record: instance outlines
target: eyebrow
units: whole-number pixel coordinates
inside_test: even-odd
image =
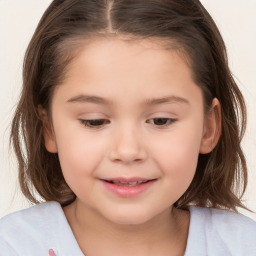
[[[112,103],[106,99],[96,96],[90,95],[85,95],[81,94],[81,95],[76,96],[69,99],[67,102],[72,103],[90,103],[106,105],[110,105]]]
[[[111,105],[114,103],[113,102],[104,98],[92,95],[86,95],[80,94],[82,95],[75,96],[66,101],[69,103],[91,103],[105,105]],[[159,98],[154,98],[146,99],[143,103],[143,105],[150,106],[154,105],[158,105],[166,103],[173,103],[177,102],[178,103],[182,103],[189,104],[189,101],[185,98],[177,96],[172,95],[170,96]]]
[[[158,98],[146,99],[145,101],[145,105],[149,106],[153,105],[157,105],[167,103],[173,103],[177,102],[178,103],[182,103],[189,104],[189,101],[185,98],[177,96],[171,95],[173,96],[162,97],[164,98]]]

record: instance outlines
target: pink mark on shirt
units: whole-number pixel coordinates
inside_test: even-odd
[[[49,256],[55,256],[55,254],[53,250],[51,248],[49,251]]]

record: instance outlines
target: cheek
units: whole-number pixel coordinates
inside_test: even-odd
[[[58,153],[63,175],[66,182],[74,193],[79,197],[86,198],[91,194],[93,194],[94,188],[92,181],[97,174],[96,169],[100,164],[102,160],[103,147],[101,141],[95,140],[93,136],[85,138],[81,137],[81,134],[76,133],[71,136],[65,136],[65,143],[59,136]]]
[[[150,145],[154,150],[154,154],[160,170],[164,173],[162,174],[169,177],[175,187],[183,186],[187,187],[191,182],[194,176],[196,170],[201,140],[201,136],[202,132],[200,127],[196,126],[190,126],[189,130],[188,126],[184,126],[185,130],[181,128],[169,135],[164,138],[160,143],[155,141],[154,145]]]
[[[86,136],[82,128],[81,131],[72,132],[72,129],[60,129],[58,133],[57,141],[58,153],[63,174],[65,178],[70,179],[74,179],[79,180],[80,178],[92,175],[97,167],[100,163],[105,152],[104,148],[104,144],[103,140],[96,139],[95,136]]]

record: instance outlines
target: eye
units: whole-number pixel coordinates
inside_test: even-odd
[[[92,119],[88,120],[80,119],[78,120],[85,126],[91,128],[99,128],[103,126],[108,123],[109,123],[109,121],[105,119]]]
[[[170,125],[176,121],[176,119],[168,118],[154,118],[147,121],[147,122],[156,126],[165,127]]]

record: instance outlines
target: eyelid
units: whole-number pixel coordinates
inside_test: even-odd
[[[106,125],[106,122],[110,123],[110,121],[106,119],[100,118],[96,119],[79,119],[80,123],[84,126],[91,129],[99,129]],[[92,121],[99,122],[104,121],[104,124],[96,125],[91,125],[87,124],[90,122],[94,122]]]
[[[172,125],[177,121],[177,118],[158,117],[153,117],[155,118],[148,119],[147,118],[146,123],[149,123],[156,127],[162,129],[160,128],[167,128]],[[101,118],[97,118],[99,119],[78,119],[82,125],[88,128],[93,129],[99,129],[105,126],[105,125],[110,123],[111,122],[107,119]],[[168,123],[166,124],[162,124],[158,125],[157,124],[153,124],[149,121],[153,120],[157,120],[157,119],[167,121]],[[96,123],[97,124],[97,122],[100,123],[100,124],[98,125],[93,125],[89,124],[91,122],[96,122]],[[101,123],[102,122],[102,125]]]
[[[177,118],[172,118],[160,117],[157,117],[149,119],[148,118],[147,122],[151,120],[158,119],[166,120],[170,122],[167,124],[160,125],[152,124],[154,126],[158,128],[166,128],[174,124],[177,120]]]

